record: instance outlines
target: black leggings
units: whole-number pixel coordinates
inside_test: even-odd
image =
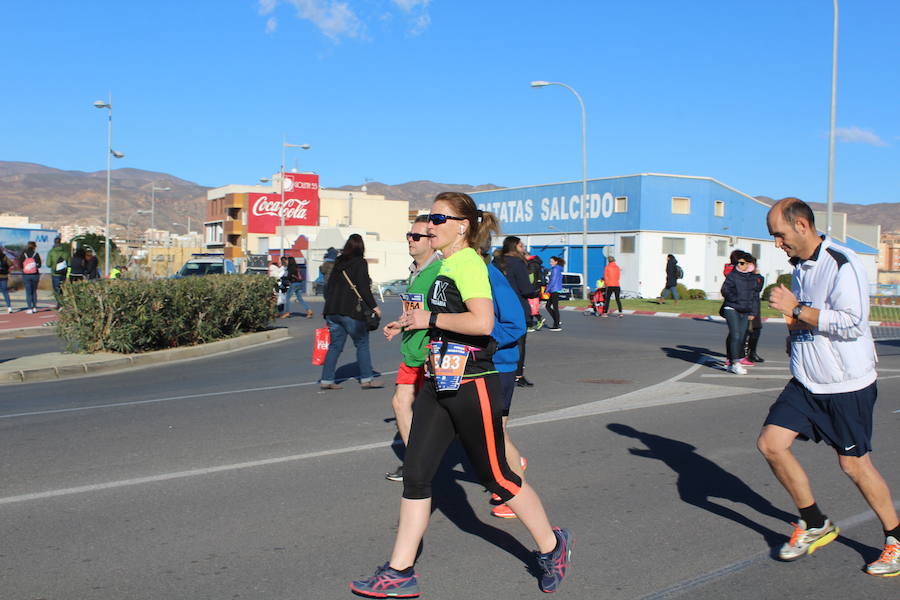
[[[499,374],[493,374],[464,381],[457,392],[437,392],[431,380],[426,380],[413,405],[413,419],[403,467],[404,499],[425,499],[431,497],[431,483],[447,449],[457,434],[482,486],[499,495],[504,503],[516,496],[521,489],[522,481],[508,466],[505,454],[504,434],[502,430],[503,396]]]
[[[609,286],[606,288],[605,299],[605,308],[604,312],[608,314],[610,312],[610,308],[612,301],[612,296],[615,295],[619,313],[622,314],[622,306],[620,298],[620,286]]]
[[[551,292],[546,302],[546,308],[548,312],[553,320],[553,328],[560,328],[559,293],[555,292]]]

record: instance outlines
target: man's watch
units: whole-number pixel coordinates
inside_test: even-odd
[[[799,303],[793,308],[791,315],[792,313],[792,317],[799,320],[800,318],[801,313],[804,307],[804,305]]]

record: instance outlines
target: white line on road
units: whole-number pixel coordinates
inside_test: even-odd
[[[684,581],[649,595],[642,597],[641,600],[661,600],[679,597],[716,580],[727,577],[761,563],[770,561],[770,551],[761,551],[748,558]],[[844,533],[852,528],[876,518],[875,512],[867,511],[836,522]],[[900,509],[900,501],[896,501],[895,506]]]
[[[8,419],[22,417],[92,410],[167,402],[224,395],[239,394],[250,392],[268,391],[282,389],[298,387],[316,385],[318,381],[291,384],[220,391],[207,393],[176,396],[153,399],[76,407],[61,409],[57,409],[0,415],[0,419]],[[395,374],[397,370],[380,373],[384,375]]]

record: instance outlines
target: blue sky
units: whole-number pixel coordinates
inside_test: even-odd
[[[824,201],[826,193],[833,4],[829,0],[560,1],[376,0],[279,0],[80,2],[4,2],[0,11],[0,160],[30,161],[58,168],[91,171],[105,169],[106,115],[91,104],[113,93],[114,147],[128,156],[114,165],[164,172],[208,186],[252,182],[279,169],[282,134],[292,143],[311,143],[310,151],[288,150],[287,166],[319,172],[324,187],[378,181],[393,184],[422,179],[453,183],[517,186],[581,179],[580,114],[576,98],[562,87],[529,88],[532,79],[565,82],[580,92],[587,106],[589,178],[649,172],[710,176],[749,194]],[[841,0],[835,202],[900,202],[900,2],[889,0]]]

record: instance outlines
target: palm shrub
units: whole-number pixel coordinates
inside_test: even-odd
[[[211,275],[200,277],[148,281],[134,280],[100,280],[71,283],[63,286],[57,332],[70,348],[87,352],[110,351],[124,353],[132,353],[205,343],[267,328],[275,315],[271,278],[254,275]]]

